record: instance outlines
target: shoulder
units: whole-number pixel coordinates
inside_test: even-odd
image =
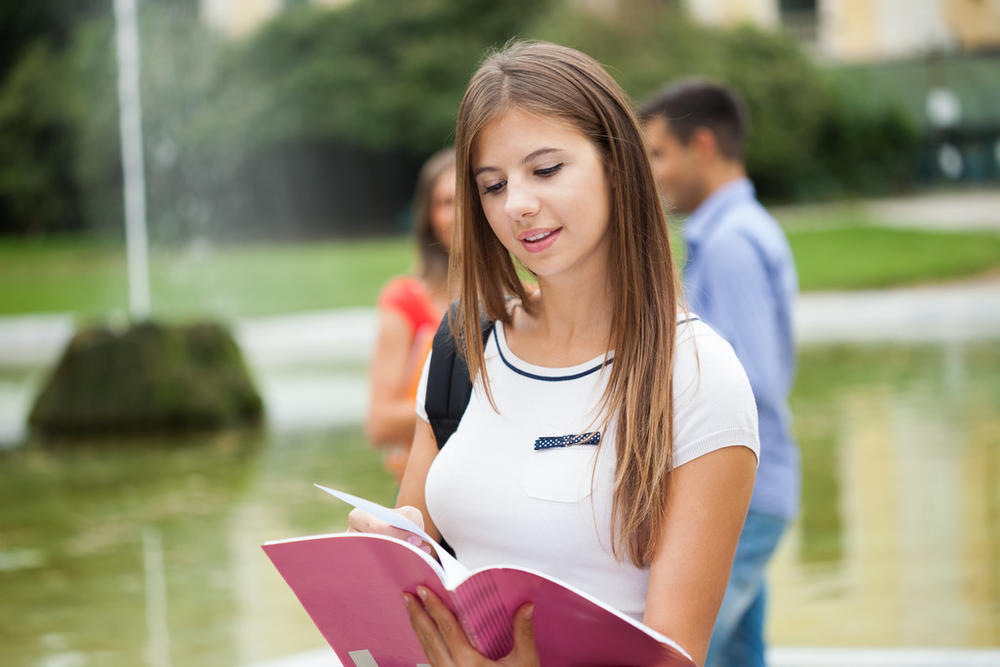
[[[674,358],[675,387],[677,380],[693,379],[697,376],[738,382],[746,374],[731,345],[711,327],[695,315],[689,314],[678,326]]]
[[[709,245],[713,254],[754,256],[771,255],[778,251],[788,250],[787,238],[780,224],[756,199],[750,199],[740,203],[729,210],[717,233],[713,236]]]
[[[674,357],[673,380],[675,451],[675,466],[718,448],[743,444],[759,454],[756,405],[747,375],[730,344],[701,320],[691,318],[679,325]]]
[[[377,304],[378,308],[389,311],[398,311],[416,328],[431,322],[435,324],[440,317],[436,312],[429,293],[423,282],[416,278],[409,276],[402,276],[393,279],[385,286],[380,294]]]
[[[731,224],[727,224],[714,235],[706,245],[702,254],[702,264],[705,271],[721,280],[730,281],[739,280],[750,272],[760,274],[773,268],[793,264],[791,250],[783,232],[776,222],[769,222],[763,218],[756,222],[749,222],[745,219],[733,220]]]
[[[756,231],[765,230],[773,226],[778,226],[777,222],[771,214],[756,198],[750,197],[735,202],[729,207],[724,215],[725,226]]]
[[[740,222],[736,222],[721,229],[714,235],[706,245],[705,252],[715,260],[724,258],[729,260],[752,259],[755,255],[759,236],[751,227]]]
[[[422,282],[417,278],[410,276],[397,276],[389,281],[381,290],[378,302],[380,306],[399,299],[406,299],[425,294],[426,290]]]

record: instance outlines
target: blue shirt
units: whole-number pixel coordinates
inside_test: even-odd
[[[792,255],[786,237],[778,224],[756,199],[753,186],[748,179],[738,179],[716,190],[686,220],[683,231],[687,249],[687,260],[684,270],[685,293],[691,309],[732,345],[748,376],[757,404],[761,455],[750,509],[791,519],[798,511],[800,487],[800,460],[798,448],[790,430],[791,420],[787,402],[795,371],[795,351],[792,333],[792,311],[797,290],[797,276]]]

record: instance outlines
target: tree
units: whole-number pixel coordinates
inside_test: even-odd
[[[0,231],[38,234],[44,230],[77,230],[84,226],[79,204],[79,188],[73,172],[75,146],[74,133],[79,111],[78,99],[61,60],[44,41],[37,41],[25,52],[6,78],[0,101]]]

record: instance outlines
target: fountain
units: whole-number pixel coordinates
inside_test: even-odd
[[[177,325],[152,322],[146,220],[145,184],[141,119],[139,38],[135,0],[114,0],[121,146],[124,186],[130,326],[121,332],[102,325],[78,329],[35,401],[28,422],[37,434],[67,436],[123,432],[133,433],[213,428],[259,422],[263,411],[262,401],[252,382],[240,350],[228,329],[216,323]]]

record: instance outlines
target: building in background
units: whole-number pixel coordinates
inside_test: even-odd
[[[249,34],[266,21],[282,11],[285,7],[300,4],[311,4],[332,7],[343,5],[352,0],[201,0],[201,11],[202,21],[230,37],[239,38]]]
[[[697,21],[712,25],[734,25],[747,22],[766,28],[785,28],[797,36],[820,57],[841,62],[866,62],[917,57],[932,52],[967,52],[1000,49],[1000,0],[688,0],[685,5],[690,15]]]
[[[866,88],[903,105],[921,128],[926,141],[918,173],[923,182],[953,181],[990,182],[1000,181],[1000,0],[687,0],[684,4],[692,19],[712,26],[732,26],[749,23],[765,29],[786,29],[844,80],[865,81]]]
[[[696,21],[710,25],[727,26],[749,23],[768,29],[784,28],[796,35],[819,56],[840,62],[864,62],[920,56],[930,52],[973,51],[1000,49],[1000,0],[687,0],[683,2],[664,0],[683,7]],[[206,23],[233,37],[245,36],[288,6],[307,4],[337,7],[353,0],[201,0],[201,14]],[[613,13],[622,0],[573,0],[572,4],[588,12]]]

